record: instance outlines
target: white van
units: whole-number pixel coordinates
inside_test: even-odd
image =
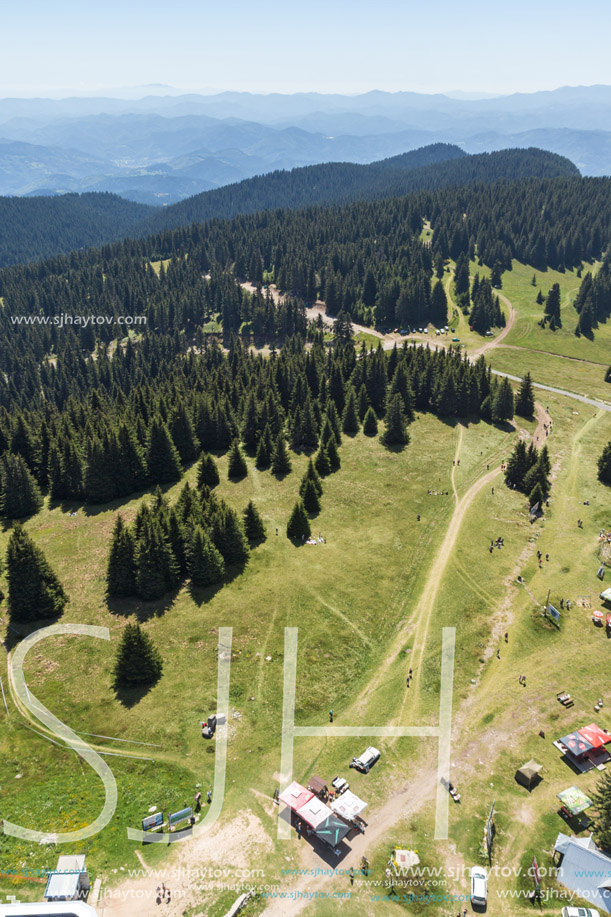
[[[378,761],[381,756],[381,752],[371,745],[359,758],[353,758],[349,766],[358,770],[367,774],[371,767]]]
[[[471,882],[471,902],[473,905],[485,907],[487,903],[487,875],[484,868],[476,866],[471,868],[470,872]]]

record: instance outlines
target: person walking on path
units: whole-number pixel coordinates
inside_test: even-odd
[[[330,723],[333,723],[333,718],[334,716],[333,709],[330,709],[329,712],[329,719]]]
[[[504,636],[505,642],[506,643],[508,643],[508,633],[506,632]]]

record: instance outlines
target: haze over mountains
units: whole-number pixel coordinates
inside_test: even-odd
[[[137,202],[167,205],[203,191],[271,171],[334,161],[368,163],[431,144],[449,141],[469,153],[534,146],[569,157],[586,176],[611,174],[611,86],[592,86],[478,99],[402,92],[393,93],[374,91],[359,95],[300,93],[292,95],[225,92],[208,95],[147,95],[141,98],[76,97],[63,99],[0,99],[0,195],[60,194],[71,191],[112,191]]]

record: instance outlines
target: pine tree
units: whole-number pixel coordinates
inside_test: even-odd
[[[312,480],[307,480],[303,492],[303,504],[306,511],[309,516],[313,516],[320,512],[320,501],[314,484]]]
[[[23,457],[19,454],[4,453],[0,461],[0,513],[10,519],[20,518],[38,512],[42,505],[42,496],[39,488]]]
[[[310,458],[305,472],[300,485],[300,496],[303,497],[306,485],[308,481],[312,481],[318,496],[322,495],[323,490],[323,486],[319,476],[314,466],[313,460]]]
[[[529,506],[532,507],[538,504],[538,508],[542,509],[544,503],[546,498],[544,491],[540,483],[538,481],[532,489],[529,494]]]
[[[308,539],[311,534],[311,528],[304,505],[302,500],[299,500],[294,507],[287,525],[287,537],[301,540]]]
[[[550,487],[544,459],[539,455],[536,463],[529,470],[525,476],[523,482],[523,487],[526,493],[530,493],[538,485],[544,500],[549,496]]]
[[[370,405],[370,401],[365,384],[363,383],[360,388],[358,399],[358,416],[360,421],[363,422],[365,416]],[[325,438],[324,442],[326,446],[327,441]]]
[[[550,321],[550,326],[553,321],[555,327],[561,327],[561,319],[560,315],[561,305],[561,298],[560,287],[558,283],[555,283],[551,288],[545,301],[544,314]]]
[[[333,472],[337,471],[341,466],[341,462],[335,438],[333,435],[327,443],[325,447],[326,449],[330,467]]]
[[[174,412],[170,421],[169,428],[170,435],[182,462],[186,464],[195,461],[200,451],[200,446],[193,423],[183,403],[179,402],[178,406]]]
[[[255,465],[256,469],[265,469],[270,466],[273,449],[271,430],[268,422],[265,427],[259,439],[256,452]]]
[[[505,475],[505,481],[510,488],[514,486],[518,489],[522,489],[524,478],[529,469],[530,465],[525,442],[520,439],[516,444],[512,453],[506,464]]]
[[[593,793],[591,793],[595,814],[594,823],[594,833],[598,846],[604,850],[611,850],[611,774],[607,771],[600,778]]]
[[[604,448],[602,453],[598,460],[597,466],[598,468],[598,478],[603,484],[611,485],[611,440]]]
[[[409,441],[409,436],[407,432],[407,421],[404,412],[404,404],[401,394],[397,393],[392,398],[388,406],[385,418],[385,430],[381,438],[382,443],[387,446],[396,445],[406,445]]]
[[[533,416],[534,412],[534,395],[530,373],[526,373],[522,380],[518,393],[515,400],[515,413],[520,416],[529,418]]]
[[[244,478],[248,472],[246,462],[240,448],[238,440],[234,440],[229,453],[228,464],[228,475],[229,479],[238,480]]]
[[[113,465],[109,460],[109,455],[98,439],[89,444],[83,482],[86,502],[94,504],[101,504],[112,501],[117,495],[117,489],[115,485],[113,470]]]
[[[143,450],[136,434],[127,424],[123,423],[119,427],[117,447],[113,456],[115,486],[119,496],[125,496],[134,492],[145,490],[147,481],[147,469]]]
[[[7,551],[7,571],[9,602],[11,619],[20,622],[27,622],[61,615],[68,599],[56,575],[50,567],[43,553],[35,544],[20,524],[15,524],[9,539]]]
[[[142,599],[149,600],[157,599],[175,587],[179,582],[178,566],[167,539],[157,518],[153,518],[146,521],[137,542],[135,551],[136,583],[137,593]]]
[[[151,638],[144,632],[139,623],[128,623],[123,630],[117,652],[114,670],[114,684],[117,689],[126,688],[131,688],[154,684],[161,676],[163,668],[161,657]]]
[[[291,471],[291,463],[286,444],[286,440],[283,431],[280,431],[276,439],[272,456],[272,473],[278,477],[286,475]]]
[[[181,479],[181,463],[179,454],[173,442],[166,424],[157,416],[152,422],[148,437],[146,456],[146,461],[149,478],[152,483],[158,484],[175,482]]]
[[[198,466],[197,475],[197,485],[200,490],[205,486],[211,489],[215,487],[219,484],[220,480],[217,464],[211,454],[203,453]]]
[[[359,429],[359,420],[357,412],[356,397],[353,386],[351,386],[347,396],[342,421],[342,429],[344,433],[351,435],[358,433]]]
[[[492,402],[492,419],[494,423],[499,423],[511,420],[514,415],[514,400],[513,391],[510,383],[507,377],[503,377],[500,383],[497,387]]]
[[[115,597],[136,596],[135,542],[133,535],[129,528],[124,523],[122,517],[118,514],[113,530],[107,568],[107,590],[109,595]]]
[[[363,423],[363,432],[370,437],[376,436],[378,432],[378,421],[375,412],[372,407],[369,407],[365,415]]]
[[[222,555],[215,546],[208,535],[199,525],[195,527],[188,553],[187,567],[192,584],[197,587],[204,587],[218,583],[222,580],[225,570],[225,565]]]
[[[238,565],[247,563],[249,555],[249,547],[242,519],[238,517],[237,513],[224,503],[219,506],[214,515],[212,525],[212,539],[227,565]]]
[[[254,503],[250,500],[243,514],[245,532],[250,543],[257,543],[263,541],[266,536],[264,523]]]
[[[329,475],[332,471],[326,447],[321,445],[314,459],[314,466],[319,475],[322,477]]]

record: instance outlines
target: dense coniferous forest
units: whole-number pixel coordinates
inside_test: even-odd
[[[55,197],[40,196],[24,198],[0,197],[0,267],[22,262],[38,260],[76,249],[92,247],[131,234],[151,212],[153,208],[126,200],[118,195],[107,193],[86,193],[82,194],[68,194]]]
[[[331,163],[266,174],[195,196],[170,207],[156,209],[133,203],[111,194],[91,194],[27,198],[0,198],[0,267],[35,260],[132,236],[140,238],[154,232],[212,218],[226,218],[267,209],[288,208],[294,209],[317,204],[335,204],[358,200],[393,197],[414,191],[456,185],[533,177],[578,177],[578,170],[568,159],[536,149],[512,150],[468,156],[458,147],[448,144],[435,144],[366,166],[349,163]]]

